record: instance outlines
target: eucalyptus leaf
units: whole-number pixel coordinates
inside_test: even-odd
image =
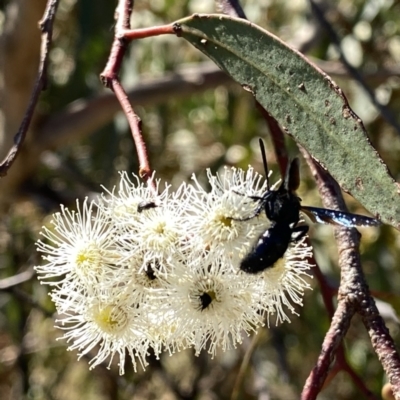
[[[277,120],[284,131],[290,135],[311,154],[313,158],[335,178],[345,192],[350,193],[357,199],[373,214],[383,221],[400,229],[400,198],[399,187],[391,176],[385,164],[371,144],[361,121],[351,109],[342,91],[329,77],[297,51],[291,48],[274,35],[248,21],[221,15],[196,15],[178,21],[176,25],[177,33],[209,57],[245,89],[251,92],[259,103]]]

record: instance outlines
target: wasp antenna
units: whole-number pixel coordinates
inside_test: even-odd
[[[290,192],[295,192],[298,188],[300,184],[299,160],[298,158],[294,158],[291,163],[288,169],[287,170],[285,180],[285,189],[289,191]]]
[[[269,182],[269,173],[266,156],[265,147],[262,139],[260,137],[259,142],[259,143],[261,151],[263,163],[264,168],[265,172],[265,177],[267,184],[267,189],[269,190],[270,187]]]

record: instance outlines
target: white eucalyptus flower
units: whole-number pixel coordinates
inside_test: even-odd
[[[246,172],[235,168],[225,168],[223,175],[213,176],[209,170],[207,174],[212,190],[208,192],[201,188],[194,175],[192,179],[196,182],[196,188],[188,205],[188,224],[193,235],[193,248],[199,251],[209,250],[225,257],[231,258],[233,263],[238,263],[250,249],[253,242],[268,227],[269,223],[263,212],[252,218],[259,202],[253,200],[249,196],[261,196],[266,189],[266,182],[262,183],[262,176],[258,174],[250,167]]]
[[[241,262],[271,223],[263,210],[255,216],[260,199],[268,188],[265,180],[251,168],[246,171],[227,167],[222,175],[207,173],[211,189],[207,193],[193,176],[194,186],[182,184],[176,192],[171,192],[169,185],[159,193],[160,182],[156,181],[156,192],[144,186],[136,176],[131,181],[127,173],[122,173],[119,185],[98,200],[97,204],[85,200],[81,208],[77,201],[77,211],[71,211],[64,207],[53,216],[52,228],[44,227],[42,233],[44,239],[37,242],[38,251],[42,253],[45,265],[35,267],[41,281],[53,286],[51,295],[60,316],[58,321],[71,350],[78,349],[81,356],[97,351],[90,361],[92,368],[106,360],[110,366],[115,356],[119,356],[119,371],[123,375],[126,353],[131,357],[135,370],[138,362],[144,369],[148,350],[152,349],[157,358],[163,351],[171,354],[184,348],[193,347],[197,355],[205,349],[214,357],[219,347],[224,351],[241,343],[243,336],[254,332],[274,315],[277,324],[289,320],[287,310],[296,315],[295,305],[302,305],[304,291],[309,288],[311,248],[306,245],[305,238],[290,243],[285,255],[272,266],[257,274],[249,274],[240,269]]]
[[[167,273],[176,262],[180,262],[184,257],[184,253],[188,247],[188,244],[191,233],[189,228],[185,223],[184,215],[186,211],[186,200],[180,198],[180,192],[169,195],[166,190],[158,200],[156,206],[142,210],[128,225],[121,227],[119,232],[118,243],[120,253],[124,259],[135,259],[142,256],[143,264],[142,268],[147,269],[149,263],[153,265],[153,270],[162,273]]]
[[[203,349],[207,348],[209,353],[214,357],[219,346],[224,351],[242,342],[243,334],[248,334],[263,325],[263,319],[259,311],[259,305],[262,293],[256,290],[258,286],[253,284],[255,280],[251,277],[245,277],[240,273],[234,273],[228,261],[209,252],[197,255],[192,254],[187,258],[187,263],[176,268],[173,274],[168,275],[166,284],[169,294],[171,307],[178,322],[176,334],[176,338],[183,337],[191,341],[197,355]]]
[[[37,240],[37,250],[43,254],[41,258],[47,262],[43,265],[34,267],[43,283],[54,285],[69,282],[79,282],[90,286],[94,284],[102,285],[114,280],[120,271],[119,265],[121,257],[116,248],[116,234],[108,217],[100,210],[96,210],[94,203],[85,198],[81,210],[77,200],[77,211],[72,211],[61,205],[61,212],[54,214],[51,223],[54,228],[44,227],[41,233],[44,240]]]
[[[97,352],[89,362],[91,369],[108,359],[108,369],[112,363],[115,355],[119,355],[119,374],[124,374],[126,353],[130,356],[135,372],[137,368],[137,361],[144,369],[147,364],[146,357],[151,341],[147,333],[147,327],[141,314],[145,313],[142,307],[135,302],[126,290],[115,289],[99,291],[95,289],[91,291],[87,291],[83,294],[78,292],[74,299],[70,299],[68,310],[63,310],[56,322],[59,328],[65,332],[62,338],[72,343],[67,350],[79,350],[79,360],[82,356]],[[60,290],[52,292],[52,299],[57,304],[63,303],[64,292]]]
[[[115,225],[127,227],[128,225],[132,225],[132,229],[135,229],[137,218],[142,209],[151,206],[156,206],[163,201],[168,192],[167,188],[160,193],[160,180],[154,180],[154,176],[151,178],[155,184],[155,190],[141,182],[139,177],[132,173],[132,181],[129,177],[128,172],[120,172],[120,180],[118,186],[113,188],[111,192],[103,187],[106,193],[102,195],[99,204],[99,208],[103,209],[110,217]]]

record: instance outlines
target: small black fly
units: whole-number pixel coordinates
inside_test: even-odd
[[[201,304],[200,307],[201,311],[203,311],[208,308],[208,307],[212,302],[213,300],[209,293],[205,292],[199,296],[200,304]]]
[[[154,281],[157,277],[157,270],[158,272],[160,268],[160,264],[158,260],[156,260],[152,263],[153,262],[148,262],[145,267],[144,271],[147,277],[150,281]]]
[[[305,225],[298,225],[300,218],[300,211],[304,213],[314,222],[352,227],[357,226],[380,226],[380,221],[369,217],[328,209],[314,207],[302,206],[301,200],[295,193],[300,184],[299,163],[297,157],[293,160],[287,170],[285,178],[277,190],[271,190],[269,185],[267,160],[263,142],[260,138],[260,145],[267,182],[267,191],[260,196],[249,196],[252,200],[260,202],[252,215],[246,218],[235,220],[245,221],[257,216],[264,210],[270,222],[270,226],[258,239],[250,251],[241,262],[240,269],[251,274],[256,274],[274,266],[277,261],[283,257],[291,242],[296,242],[306,235],[309,227]]]
[[[142,213],[145,209],[146,210],[158,207],[157,206],[157,204],[153,201],[143,201],[138,204],[137,209],[138,213]]]

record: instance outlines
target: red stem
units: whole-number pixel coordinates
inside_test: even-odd
[[[125,114],[129,124],[135,144],[138,156],[139,164],[139,176],[145,180],[156,196],[156,187],[152,178],[152,172],[149,163],[146,146],[142,135],[140,119],[133,109],[118,76],[127,47],[130,40],[140,38],[164,34],[174,34],[174,28],[172,24],[159,27],[146,28],[137,30],[130,30],[130,18],[133,6],[133,0],[120,0],[117,9],[118,18],[116,23],[114,40],[111,49],[109,58],[105,68],[100,77],[104,85],[113,90]]]
[[[134,111],[130,103],[127,95],[121,84],[117,78],[113,78],[111,82],[111,87],[120,103],[123,110],[127,118],[132,134],[138,154],[139,162],[139,175],[150,184],[152,173],[149,164],[146,148],[145,142],[144,142],[141,130],[141,121],[137,114]]]
[[[160,26],[143,28],[139,29],[131,30],[122,30],[120,33],[120,38],[132,40],[156,36],[167,34],[175,34],[176,32],[173,24],[164,25]]]
[[[354,314],[355,310],[350,303],[343,301],[338,303],[338,306],[335,312],[329,329],[324,339],[321,351],[316,364],[309,376],[304,386],[301,396],[301,400],[312,400],[316,399],[328,375],[329,369],[340,345],[343,337],[347,331],[350,323],[351,318]]]

